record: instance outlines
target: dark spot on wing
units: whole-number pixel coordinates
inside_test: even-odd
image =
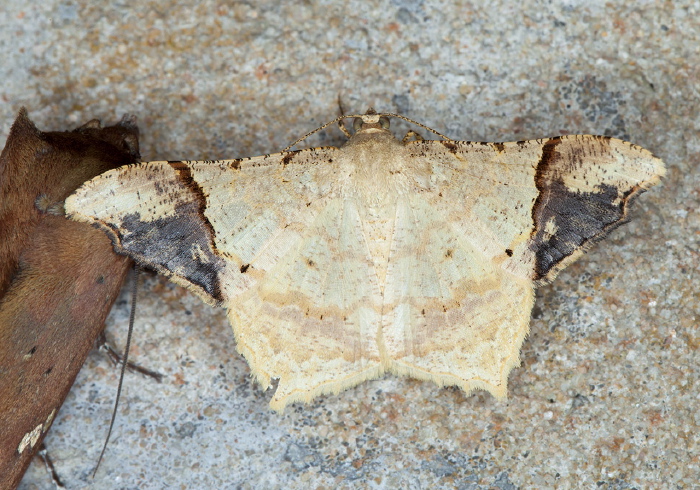
[[[250,266],[250,264],[245,264],[240,267],[240,272],[242,273],[246,273]]]
[[[295,155],[295,153],[291,152],[287,152],[283,157],[281,161],[284,166],[288,165],[293,159]]]
[[[458,151],[458,147],[454,142],[445,140],[440,140],[444,147],[450,151],[450,152],[455,153]]]
[[[504,143],[496,142],[492,144],[494,145],[493,146],[499,153],[504,151],[505,147]]]
[[[508,257],[512,257],[513,255],[513,250],[511,249],[506,249],[505,252]]]

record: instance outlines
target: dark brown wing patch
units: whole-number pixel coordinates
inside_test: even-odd
[[[201,203],[196,200],[186,200],[176,208],[175,214],[144,222],[138,213],[127,214],[116,230],[112,228],[114,233],[119,235],[118,246],[144,265],[155,269],[168,277],[178,276],[198,287],[218,305],[224,301],[217,271],[225,269],[225,261],[214,252],[211,226],[202,211]]]
[[[624,187],[601,183],[595,187],[595,192],[580,191],[567,184],[564,179],[574,173],[584,176],[585,184],[588,184],[584,165],[592,159],[609,158],[612,153],[610,146],[611,139],[606,137],[589,137],[589,140],[572,145],[570,141],[552,137],[543,144],[541,158],[536,170],[535,183],[540,192],[531,211],[534,227],[530,241],[530,248],[535,254],[535,280],[545,283],[553,279],[556,273],[596,241],[603,238],[608,232],[626,221],[628,203],[633,197],[644,189],[632,183]],[[596,178],[591,174],[591,181]]]

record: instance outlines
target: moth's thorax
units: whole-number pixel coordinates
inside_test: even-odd
[[[378,203],[394,200],[397,196],[412,191],[417,187],[426,188],[429,182],[430,170],[428,163],[416,162],[415,157],[411,157],[405,145],[401,142],[387,129],[372,127],[360,129],[341,149],[341,154],[338,162],[341,179],[345,181],[345,193],[355,193],[369,203]]]

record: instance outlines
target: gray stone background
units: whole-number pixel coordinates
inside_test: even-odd
[[[548,286],[539,290],[530,333],[522,351],[522,365],[509,376],[509,400],[503,403],[480,391],[468,396],[456,389],[391,376],[275,414],[267,408],[270,392],[263,392],[251,381],[245,361],[238,355],[224,313],[205,306],[186,291],[152,275],[145,280],[138,311],[132,359],[167,375],[163,384],[129,373],[112,442],[94,482],[90,476],[104,439],[119,375],[102,353],[92,353],[45,443],[67,488],[329,488],[575,488],[691,488],[700,472],[698,445],[698,364],[700,301],[698,290],[700,154],[698,81],[700,77],[700,3],[688,1],[518,1],[466,2],[415,0],[282,3],[144,0],[139,2],[4,0],[0,15],[0,100],[2,144],[18,109],[24,105],[41,130],[70,129],[96,117],[111,125],[125,113],[138,115],[143,159],[210,159],[249,156],[279,151],[304,133],[337,116],[339,95],[348,112],[362,112],[369,107],[402,113],[459,140],[509,141],[572,133],[600,133],[628,139],[653,151],[669,164],[667,179],[635,203],[632,223],[617,230]],[[108,321],[107,334],[119,346],[124,345],[129,297],[123,294]],[[22,482],[23,489],[54,488],[43,467],[35,463]],[[308,144],[341,144],[344,136],[333,127]]]

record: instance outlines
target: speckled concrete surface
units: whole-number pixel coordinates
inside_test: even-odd
[[[114,437],[95,481],[89,478],[105,435],[118,374],[99,352],[91,355],[46,441],[58,472],[68,488],[369,488],[692,488],[700,472],[698,396],[700,208],[700,102],[700,3],[687,1],[606,2],[602,1],[435,2],[418,0],[319,2],[282,6],[277,2],[145,1],[132,3],[5,0],[0,15],[0,105],[3,143],[17,110],[24,104],[41,130],[65,129],[95,117],[114,123],[126,112],[139,116],[143,159],[203,159],[248,156],[277,151],[337,114],[339,95],[349,111],[377,110],[402,112],[456,139],[506,141],[570,133],[601,133],[629,139],[665,159],[670,169],[664,183],[636,201],[632,223],[619,229],[538,294],[531,333],[522,350],[522,365],[510,374],[510,400],[502,403],[481,392],[468,396],[455,389],[390,376],[276,415],[267,408],[270,395],[253,384],[223,313],[205,306],[189,293],[154,276],[146,279],[137,319],[133,359],[167,375],[163,384],[129,374]],[[109,320],[108,335],[123,345],[128,312],[124,295]],[[53,488],[43,466],[33,465],[22,483],[23,489]],[[310,143],[341,144],[343,136],[333,128]]]

